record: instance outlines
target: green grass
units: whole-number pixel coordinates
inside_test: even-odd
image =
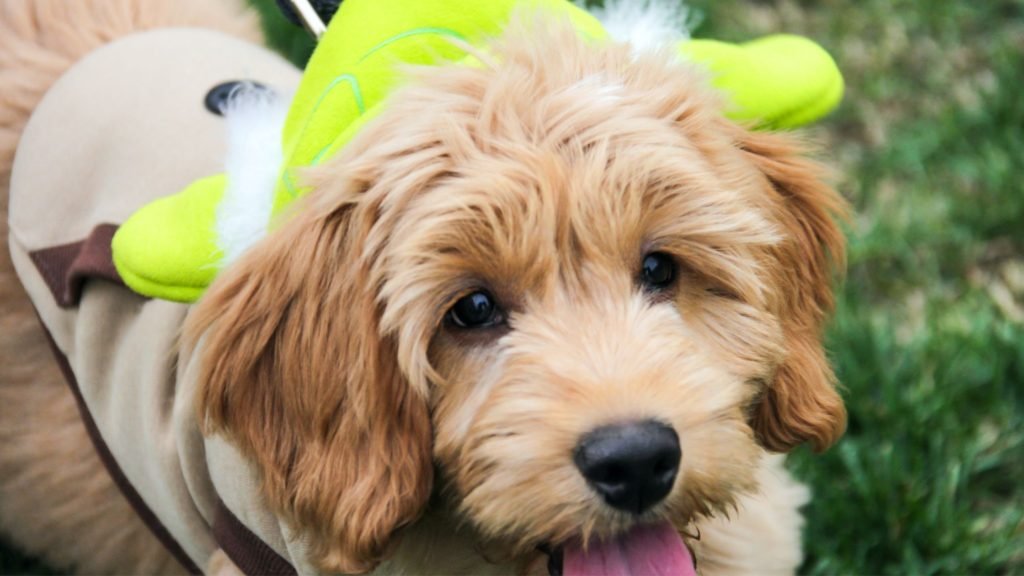
[[[847,95],[839,111],[811,131],[823,145],[823,157],[840,169],[839,186],[858,214],[849,226],[850,264],[828,340],[850,413],[850,430],[838,446],[822,456],[799,450],[790,461],[795,472],[812,486],[816,497],[807,510],[806,574],[1024,574],[1024,280],[1024,83],[1024,0],[690,0],[699,23],[694,35],[737,41],[780,31],[809,35],[834,54],[847,80]],[[274,18],[267,26],[272,44],[294,60],[301,62],[311,47],[303,35]],[[40,567],[8,551],[0,552],[0,572],[36,572]],[[272,0],[257,0],[267,14],[275,15]]]
[[[779,30],[808,34],[826,46],[839,62],[849,88],[840,112],[816,129],[828,159],[843,171],[839,186],[858,213],[850,227],[850,265],[828,340],[850,413],[849,431],[839,445],[824,456],[801,451],[790,460],[795,471],[812,486],[816,497],[808,509],[805,572],[815,574],[991,574],[1024,572],[1024,387],[1024,189],[1018,180],[1024,164],[1024,100],[1019,96],[1024,59],[1024,1],[940,2],[921,0],[839,2],[752,2],[722,0],[691,3],[704,10],[704,25],[696,33],[736,40]]]

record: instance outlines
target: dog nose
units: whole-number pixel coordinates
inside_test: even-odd
[[[665,498],[670,491],[678,471],[681,453],[678,437],[673,428],[655,421],[644,421],[620,425],[604,426],[591,431],[580,440],[574,452],[574,462],[589,484],[602,496],[606,503],[617,509],[637,514],[642,513]]]

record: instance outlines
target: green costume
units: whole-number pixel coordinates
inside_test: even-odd
[[[608,36],[597,19],[567,0],[346,0],[337,12],[309,62],[291,105],[281,137],[285,161],[274,191],[273,215],[306,192],[296,184],[294,169],[318,164],[341,149],[385,105],[387,95],[396,88],[400,65],[434,65],[468,59],[452,38],[477,46],[500,35],[515,8],[527,6],[568,19],[586,36],[602,42]],[[740,45],[704,40],[686,40],[677,45],[682,57],[706,65],[712,72],[713,84],[727,93],[733,105],[727,112],[731,118],[765,128],[790,128],[816,120],[831,111],[840,101],[843,87],[841,75],[829,55],[812,41],[796,36],[773,36]],[[146,205],[121,226],[113,242],[113,257],[119,274],[132,289],[144,295],[184,302],[197,300],[215,277],[223,259],[214,230],[217,208],[224,194],[228,178],[222,174],[196,181],[182,192]]]

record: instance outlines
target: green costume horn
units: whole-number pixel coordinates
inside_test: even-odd
[[[466,55],[452,39],[478,46],[499,35],[516,7],[526,6],[568,17],[583,35],[600,40],[608,36],[595,17],[566,0],[345,0],[337,11],[311,58],[287,114],[280,140],[284,161],[275,187],[272,214],[277,214],[305,192],[296,182],[294,170],[322,163],[349,142],[365,123],[374,117],[400,80],[399,65],[434,65],[462,60]],[[814,42],[797,36],[778,35],[739,45],[707,40],[685,40],[677,46],[682,57],[705,65],[712,72],[712,83],[727,94],[733,106],[726,111],[731,118],[767,129],[791,128],[817,120],[837,106],[843,91],[842,77],[830,56]],[[142,208],[122,225],[112,243],[114,262],[126,285],[143,295],[183,302],[198,300],[223,265],[224,255],[218,244],[215,230],[218,208],[224,196],[228,178],[223,173],[197,181],[178,194],[163,198]]]

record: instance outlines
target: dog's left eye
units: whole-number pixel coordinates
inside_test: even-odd
[[[640,279],[645,287],[655,290],[662,290],[670,286],[675,279],[676,273],[676,265],[671,256],[662,252],[651,252],[644,257],[641,268]]]
[[[452,323],[461,328],[481,328],[495,326],[504,321],[504,317],[493,296],[487,292],[480,290],[472,293],[458,300],[449,311],[448,316]]]

